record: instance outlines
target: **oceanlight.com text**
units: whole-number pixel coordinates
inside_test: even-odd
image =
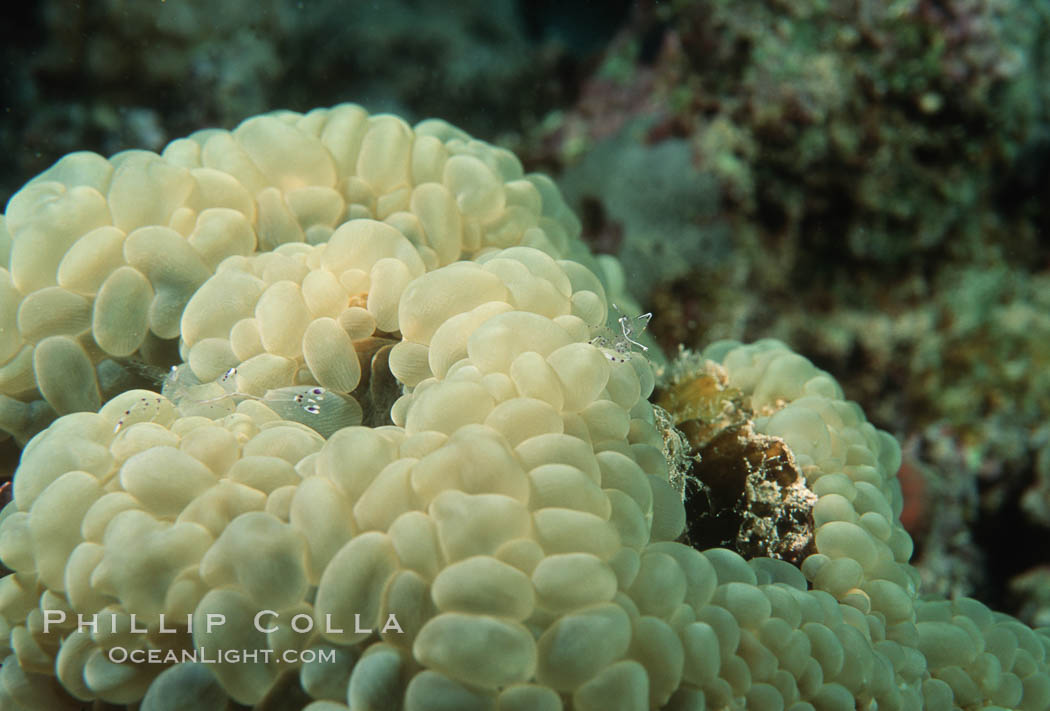
[[[278,661],[289,664],[304,663],[334,663],[336,660],[335,649],[307,649],[301,650],[289,649],[278,652],[272,649],[212,649],[201,647],[194,649],[169,650],[153,649],[129,649],[117,646],[106,651],[109,661],[116,664],[130,663],[137,664],[161,664],[194,663],[208,664],[267,663]]]

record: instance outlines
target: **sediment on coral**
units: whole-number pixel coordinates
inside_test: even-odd
[[[0,579],[0,706],[37,711],[109,704],[154,711],[179,708],[438,711],[791,709],[1045,708],[1050,701],[1050,637],[970,600],[923,600],[901,524],[900,448],[890,435],[875,429],[828,375],[778,342],[717,343],[683,363],[667,409],[701,445],[694,473],[680,469],[689,456],[669,453],[667,422],[650,402],[657,376],[645,353],[609,352],[599,337],[624,284],[614,262],[591,259],[577,239],[575,224],[549,179],[522,175],[514,158],[437,121],[415,126],[345,105],[304,115],[285,113],[250,120],[233,132],[204,132],[172,144],[162,156],[72,157],[26,187],[5,219],[12,243],[9,277],[21,300],[10,351],[21,404],[71,410],[27,442],[0,523],[0,559],[14,572]],[[688,521],[682,485],[690,477],[745,493],[744,552],[689,546],[704,521]],[[132,388],[102,403],[96,367],[114,354],[177,338],[183,359],[162,393]],[[811,503],[812,541],[765,542],[764,507],[785,505],[776,485]],[[114,314],[104,286],[153,296]],[[329,432],[315,425],[333,401],[354,421]],[[57,285],[67,260],[96,290]],[[101,235],[109,251],[78,250],[79,229]],[[220,210],[222,228],[202,237],[209,210]],[[39,244],[60,245],[66,254],[37,251]]]

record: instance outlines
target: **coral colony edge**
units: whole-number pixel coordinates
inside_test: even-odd
[[[658,369],[641,343],[646,319],[627,295],[619,264],[587,253],[578,224],[550,178],[524,173],[518,159],[439,120],[417,124],[343,105],[302,114],[283,111],[174,141],[161,153],[69,154],[13,196],[0,227],[0,427],[24,447],[0,524],[0,558],[11,572],[0,580],[0,708],[33,711],[124,707],[146,711],[261,709],[453,711],[840,710],[1050,708],[1050,630],[1034,630],[971,599],[926,599],[909,562],[912,542],[900,524],[899,445],[873,427],[829,375],[777,342],[717,343]],[[141,373],[151,367],[171,371],[155,393]]]

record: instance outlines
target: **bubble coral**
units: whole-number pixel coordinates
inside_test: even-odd
[[[800,564],[683,544],[687,513],[665,456],[663,422],[649,402],[656,376],[644,355],[613,359],[592,340],[607,318],[612,280],[598,278],[586,257],[560,258],[580,249],[544,210],[559,203],[550,183],[533,177],[516,237],[503,245],[496,205],[506,206],[510,183],[476,178],[485,161],[446,159],[442,180],[404,188],[408,157],[446,145],[420,129],[402,145],[396,119],[375,121],[384,150],[363,139],[355,169],[385,193],[368,197],[357,177],[292,200],[311,170],[337,180],[303,153],[337,115],[358,115],[352,108],[245,123],[279,144],[295,123],[304,127],[291,142],[253,156],[230,148],[214,182],[241,186],[256,214],[255,245],[207,268],[197,287],[155,296],[143,318],[158,338],[175,310],[188,366],[205,379],[232,363],[246,392],[291,381],[360,395],[361,353],[372,369],[379,349],[401,395],[386,408],[389,424],[347,426],[324,437],[308,425],[280,418],[264,397],[223,398],[221,412],[201,411],[199,401],[132,389],[95,411],[65,414],[27,444],[14,481],[14,499],[0,514],[0,557],[14,572],[0,580],[0,625],[6,659],[0,672],[0,704],[15,709],[71,709],[95,700],[147,710],[231,708],[233,703],[261,708],[533,711],[746,708],[772,711],[1006,707],[1034,711],[1050,704],[1049,637],[971,600],[920,600],[908,536],[900,526],[899,446],[870,425],[829,376],[776,342],[715,344],[675,374],[684,393],[695,372],[719,371],[747,409],[756,434],[780,442],[813,496],[814,551]],[[212,138],[229,149],[237,131],[174,144],[155,167],[207,154]],[[290,205],[324,205],[333,193],[361,198],[334,218],[302,222]],[[441,236],[452,208],[483,226],[469,244],[462,223],[447,253]],[[204,664],[207,650],[273,650],[272,658]],[[260,238],[277,224],[306,238],[282,246]],[[440,194],[440,219],[412,202],[416,195]],[[156,654],[160,663],[125,662],[114,650]],[[346,146],[352,122],[329,135],[333,146]],[[80,341],[99,340],[80,320]],[[45,209],[53,225],[73,219]],[[114,265],[105,282],[131,267]]]
[[[168,367],[181,360],[173,348],[181,334],[181,354],[204,381],[214,379],[235,357],[230,346],[283,357],[302,356],[299,336],[274,325],[282,320],[309,328],[307,351],[315,351],[323,330],[334,335],[331,319],[343,315],[352,335],[368,336],[367,328],[394,330],[399,289],[426,270],[518,244],[584,262],[622,284],[614,260],[595,263],[578,241],[579,225],[551,181],[543,175],[525,175],[513,154],[473,139],[443,121],[429,120],[412,127],[393,115],[372,115],[350,104],[303,114],[284,112],[248,119],[233,131],[205,130],[170,143],[161,154],[128,150],[109,159],[85,151],[68,155],[16,193],[0,222],[0,253],[6,257],[0,284],[0,427],[23,442],[56,414],[97,410],[105,398],[122,390],[114,360],[133,359]],[[291,384],[295,371],[289,362],[265,358],[249,367]],[[226,325],[239,327],[227,347],[213,340]],[[346,386],[354,377],[349,371],[323,375]],[[274,251],[299,260],[297,267],[278,257],[256,257]],[[184,313],[192,297],[200,291],[195,307]],[[306,278],[306,269],[327,271]],[[328,342],[329,350],[347,346]]]

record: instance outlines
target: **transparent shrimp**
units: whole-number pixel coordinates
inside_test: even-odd
[[[603,353],[612,363],[623,363],[629,360],[636,349],[642,353],[646,353],[649,348],[636,339],[646,328],[652,318],[651,312],[632,317],[623,314],[614,303],[613,307],[620,315],[617,321],[620,332],[616,333],[612,328],[606,327],[598,335],[591,339],[591,343],[601,349]]]
[[[118,372],[123,373],[125,387],[120,388],[123,392],[136,391],[143,394],[134,400],[121,414],[114,427],[113,433],[117,434],[132,424],[140,422],[152,422],[159,417],[167,399],[171,399],[166,390],[159,395],[153,391],[162,389],[161,387],[172,375],[161,368],[144,362],[132,359],[116,359],[110,363],[116,366]],[[130,386],[143,385],[148,389]]]
[[[294,386],[268,390],[262,398],[255,398],[267,406],[284,419],[299,422],[310,427],[326,438],[343,427],[361,424],[364,416],[360,406],[354,399],[318,386]]]
[[[215,381],[202,382],[186,363],[170,369],[162,384],[161,391],[163,395],[173,402],[184,415],[198,415],[215,418],[231,413],[234,409],[238,401],[247,397],[236,392],[235,383],[236,370],[231,368]]]
[[[235,395],[235,382],[236,368],[230,368],[218,380],[211,382],[202,382],[186,363],[178,366],[172,366],[163,380],[161,391],[164,396],[175,402],[188,399],[198,402],[204,402],[208,400],[218,400]],[[206,393],[201,390],[202,387],[210,390],[208,398],[204,397]],[[217,392],[215,386],[219,388]]]
[[[361,424],[363,417],[361,407],[354,399],[315,385],[294,386],[271,389],[261,396],[238,391],[236,385],[237,368],[231,368],[213,382],[202,382],[185,363],[170,369],[163,379],[160,396],[154,398],[144,397],[127,409],[116,425],[114,432],[120,431],[130,419],[141,420],[148,409],[158,410],[165,398],[173,403],[183,415],[199,415],[215,418],[234,412],[238,403],[248,400],[261,402],[271,409],[283,419],[299,422],[313,428],[325,437],[343,427]]]
[[[143,421],[152,422],[159,414],[163,406],[164,400],[162,396],[152,395],[145,395],[124,410],[114,427],[113,433],[118,434],[128,425]]]

